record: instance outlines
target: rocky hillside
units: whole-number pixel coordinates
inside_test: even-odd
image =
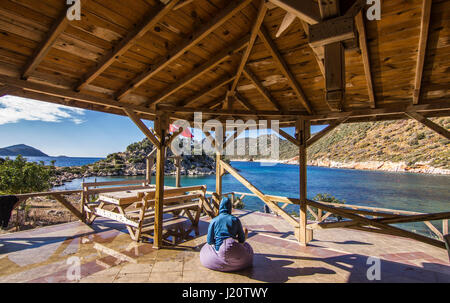
[[[74,179],[98,176],[132,176],[145,175],[146,171],[146,156],[151,153],[154,148],[153,144],[146,138],[142,141],[129,145],[125,151],[111,154],[105,159],[97,162],[93,164],[80,167],[67,167],[55,168],[56,180],[53,185],[60,185]],[[207,155],[194,155],[192,156],[183,156],[181,163],[181,175],[209,175],[215,173],[215,160]],[[165,175],[174,175],[176,170],[173,159],[167,159],[165,163]],[[168,157],[173,155],[169,148]],[[154,167],[153,174],[156,171]]]
[[[437,134],[413,120],[343,124],[308,149],[309,165],[362,169],[376,169],[390,171],[406,171],[430,173],[450,174],[450,141]],[[280,140],[280,160],[289,160],[285,162],[294,164],[298,163],[298,149],[291,143],[285,140]],[[439,118],[431,120],[450,130],[450,118]],[[267,159],[267,156],[247,156],[233,157],[235,159]],[[247,143],[247,147],[254,145],[255,141]]]

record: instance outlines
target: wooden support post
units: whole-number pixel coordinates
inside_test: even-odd
[[[448,219],[444,219],[446,220],[443,220],[443,230],[442,234],[445,236],[446,234],[447,236],[449,232],[448,231]]]
[[[299,158],[300,180],[300,218],[298,234],[298,239],[301,245],[307,245],[308,241],[307,232],[307,153],[307,141],[310,136],[310,124],[307,120],[298,119],[296,127],[296,136],[299,143]],[[309,237],[310,239],[313,237]]]
[[[325,70],[326,92],[326,100],[329,105],[331,110],[336,111],[342,111],[342,109],[345,91],[345,57],[343,44],[340,42],[337,42],[325,45]]]
[[[163,240],[162,234],[163,228],[163,215],[164,193],[164,173],[165,151],[165,141],[167,130],[169,125],[169,121],[167,113],[157,114],[155,120],[155,131],[160,140],[159,145],[157,148],[156,165],[156,175],[155,208],[154,230],[153,247],[157,249],[161,248]]]

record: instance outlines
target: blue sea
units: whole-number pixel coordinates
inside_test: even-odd
[[[308,197],[312,198],[320,193],[328,193],[350,204],[422,212],[439,212],[450,211],[450,176],[433,175],[340,169],[317,167],[308,167]],[[258,163],[259,162],[231,162],[232,166],[239,170],[241,174],[262,191],[267,194],[299,198],[299,167],[295,165]],[[49,165],[51,160],[56,160],[55,166],[77,166],[90,164],[102,159],[98,158],[35,157],[27,157],[28,161],[43,162]],[[207,185],[209,191],[215,191],[215,175],[210,176],[182,176],[181,181],[182,186],[198,185],[203,184]],[[228,174],[223,177],[223,192],[249,192],[244,186],[234,179],[235,178]],[[244,201],[246,209],[262,211],[264,205],[257,197],[246,197]],[[143,175],[138,177],[94,177],[85,179],[86,182],[134,179],[144,179]],[[75,180],[55,189],[64,190],[80,189],[82,180]],[[413,223],[404,226],[408,229],[427,234],[428,232],[423,223]],[[165,181],[166,185],[175,186],[175,176],[166,176]],[[291,206],[286,209],[298,211],[298,206]],[[435,226],[441,229],[441,222],[435,221]]]
[[[340,169],[317,167],[308,167],[308,197],[313,198],[320,193],[328,193],[350,204],[393,209],[423,212],[439,212],[450,211],[450,176],[433,175]],[[299,169],[298,165],[274,164],[263,164],[256,162],[231,162],[232,166],[239,170],[241,174],[262,191],[267,194],[299,198]],[[181,181],[182,186],[198,185],[203,184],[207,185],[209,191],[215,191],[215,175],[210,176],[182,176]],[[223,177],[223,192],[249,192],[244,186],[234,179],[235,178],[228,174]],[[257,197],[246,197],[244,201],[246,209],[263,211],[263,204]],[[412,223],[399,226],[425,234],[429,234],[423,223]],[[105,177],[87,178],[85,182],[133,179],[144,179],[141,177]],[[56,189],[80,189],[82,180],[75,180]],[[166,176],[165,185],[175,186],[175,176]],[[442,223],[436,220],[433,224],[441,230]],[[286,209],[298,211],[298,206],[291,206]]]

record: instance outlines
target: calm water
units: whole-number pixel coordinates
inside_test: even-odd
[[[56,161],[55,162],[55,166],[59,167],[74,166],[81,166],[91,164],[98,161],[104,159],[102,158],[93,158],[73,157],[25,157],[28,161],[33,162],[40,163],[40,161],[43,161],[45,165],[50,165],[52,160]],[[13,156],[0,156],[0,157],[4,158],[9,157],[10,159],[14,159],[17,157]]]
[[[444,176],[404,173],[390,173],[374,171],[366,171],[312,167],[308,167],[308,197],[312,198],[318,193],[328,193],[351,204],[421,212],[441,212],[450,210],[450,176]],[[269,166],[264,166],[256,162],[232,162],[233,166],[241,171],[241,174],[262,191],[268,194],[298,198],[299,194],[299,168],[295,165],[278,164]],[[182,176],[181,181],[182,186],[205,184],[211,192],[215,189],[215,175],[209,176],[192,177]],[[234,179],[230,174],[223,176],[223,192],[250,192]],[[257,197],[248,197],[244,199],[246,209],[253,210],[263,210],[263,204]],[[398,225],[419,232],[428,233],[422,222],[405,225]],[[75,180],[57,189],[80,189],[82,180]],[[126,177],[99,177],[85,179],[89,181],[124,180]],[[175,186],[175,177],[167,176],[165,184],[171,186]],[[299,210],[295,205],[286,210]],[[440,230],[441,222],[433,222]],[[131,179],[141,179],[144,177],[127,177]]]

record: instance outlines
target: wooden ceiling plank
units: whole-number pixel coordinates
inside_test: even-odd
[[[312,1],[304,0],[300,1],[296,0],[269,0],[269,2],[295,15],[302,20],[303,20],[309,24],[315,24],[320,22],[320,13],[318,4]]]
[[[244,69],[244,74],[248,79],[252,81],[256,88],[265,99],[278,110],[282,111],[282,108],[278,102],[262,84],[248,67],[246,66]]]
[[[418,113],[414,111],[409,111],[405,113],[408,117],[409,117],[416,120],[423,125],[449,140],[450,140],[450,133],[448,130],[441,126],[435,123]]]
[[[163,100],[192,82],[201,76],[217,66],[228,58],[235,53],[239,51],[248,44],[249,36],[245,36],[245,37],[241,39],[209,60],[207,62],[191,71],[191,72],[181,79],[175,83],[171,85],[165,90],[156,97],[151,100],[151,101],[146,103],[146,106],[150,106],[162,102]]]
[[[430,21],[432,2],[432,0],[423,0],[421,22],[420,33],[417,62],[415,78],[414,85],[413,100],[413,104],[418,104],[420,100],[421,88],[425,59],[427,44]]]
[[[237,86],[239,82],[244,68],[249,58],[258,34],[260,28],[264,20],[267,10],[264,0],[261,0],[259,8],[257,17],[252,28],[249,43],[243,55],[239,66],[236,73],[236,77],[231,88],[231,92],[235,92]]]
[[[67,8],[64,6],[63,10],[54,22],[44,39],[41,42],[27,62],[22,71],[21,74],[22,79],[28,79],[37,67],[42,61],[48,53],[53,45],[60,35],[66,28],[69,23],[67,16]]]
[[[372,77],[370,60],[369,51],[367,43],[367,39],[365,26],[364,21],[363,14],[361,11],[355,18],[356,25],[359,35],[359,41],[361,50],[361,54],[363,62],[365,74],[368,90],[370,104],[371,108],[376,108],[376,101],[374,92],[373,81]]]
[[[302,104],[311,115],[313,112],[312,107],[309,102],[300,85],[289,68],[286,62],[277,48],[275,44],[272,40],[264,26],[262,25],[258,34],[261,39],[275,61],[276,64],[280,70],[284,75],[287,79],[291,87],[292,88]]]
[[[205,24],[190,37],[179,43],[177,47],[170,51],[168,55],[162,57],[154,64],[149,68],[134,79],[119,91],[116,96],[117,99],[121,99],[136,88],[140,86],[166,67],[180,57],[190,48],[198,43],[222,25],[238,12],[247,6],[252,0],[243,0],[241,1],[233,1],[215,17]]]
[[[115,62],[115,60],[126,52],[135,45],[136,41],[141,38],[168,14],[173,8],[177,4],[178,0],[172,0],[166,6],[160,3],[154,8],[150,14],[144,17],[142,23],[133,30],[128,32],[126,36],[104,56],[100,60],[89,72],[84,75],[82,79],[76,86],[76,90],[81,90],[85,88],[85,86],[91,83],[111,65]]]

